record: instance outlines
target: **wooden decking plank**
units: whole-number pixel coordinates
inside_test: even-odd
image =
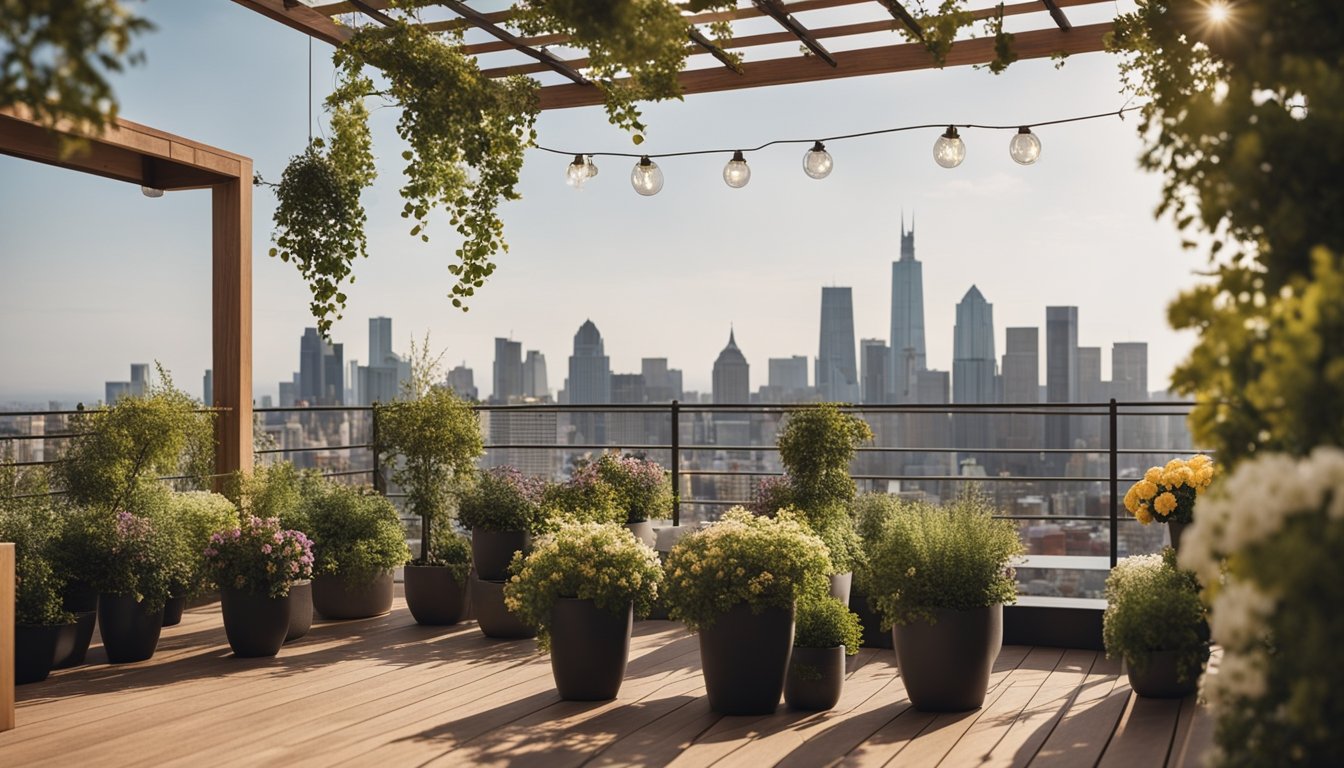
[[[645,727],[620,737],[584,764],[590,766],[636,766],[667,765],[699,736],[711,728],[723,717],[709,709],[702,678],[700,684],[686,695],[695,697]]]
[[[1151,699],[1131,694],[1128,704],[1098,764],[1099,768],[1129,768],[1133,766],[1164,766],[1170,750],[1181,703],[1179,699]]]
[[[1057,672],[1066,654],[1062,649],[1037,648],[1032,651],[1022,665],[1011,674],[1006,691],[991,705],[983,706],[976,721],[967,732],[941,760],[948,765],[977,764],[990,761],[998,744],[1005,737],[1046,683]]]
[[[1130,690],[1127,682],[1122,675],[1119,662],[1099,658],[1078,694],[1038,750],[1031,763],[1032,768],[1091,768],[1096,765],[1127,706]]]
[[[1079,694],[1099,655],[1096,651],[1066,650],[1056,667],[998,740],[985,754],[983,762],[985,768],[1007,766],[1018,768],[1028,765],[1072,702]]]

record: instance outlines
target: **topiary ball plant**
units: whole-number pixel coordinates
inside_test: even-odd
[[[848,656],[856,654],[861,644],[862,628],[858,616],[838,600],[829,596],[808,596],[797,603],[794,646],[809,648],[832,648],[843,645]]]

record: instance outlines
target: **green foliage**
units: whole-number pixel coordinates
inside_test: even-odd
[[[567,482],[549,485],[543,492],[541,502],[544,516],[550,520],[580,523],[605,523],[622,524],[627,521],[627,513],[615,488],[604,481],[595,473],[578,472]]]
[[[657,598],[663,575],[657,554],[620,525],[590,523],[562,524],[559,529],[536,540],[530,553],[516,552],[510,569],[513,575],[504,588],[505,602],[509,610],[538,631],[538,645],[542,651],[549,651],[552,608],[559,598],[592,599],[598,608],[610,612],[620,612],[633,603],[637,617],[646,616]]]
[[[203,549],[204,577],[225,589],[241,590],[256,595],[277,598],[286,597],[293,582],[309,579],[312,574],[313,556],[309,539],[301,532],[282,529],[277,520],[249,517],[225,530],[212,533]]]
[[[903,507],[884,522],[877,540],[872,545],[870,598],[883,616],[883,627],[924,619],[932,622],[934,609],[964,610],[1015,602],[1016,588],[1010,562],[1023,551],[1013,521],[992,519],[992,506],[982,497],[970,493],[943,507],[922,504]]]
[[[857,496],[851,506],[851,515],[854,520],[854,527],[859,540],[859,556],[856,560],[852,584],[853,589],[865,595],[873,594],[872,572],[870,564],[876,544],[880,541],[883,529],[891,518],[899,514],[905,505],[898,497],[883,493],[865,493]]]
[[[843,644],[847,655],[856,655],[862,641],[862,628],[858,616],[839,600],[829,595],[819,596],[810,595],[798,601],[795,623],[794,645],[798,647],[819,648],[832,648]]]
[[[258,464],[250,475],[232,478],[229,496],[236,504],[244,516],[253,516],[264,519],[277,518],[283,528],[311,533],[311,525],[305,500],[316,497],[324,491],[325,481],[316,470],[299,470],[290,462],[284,461],[267,466]]]
[[[478,473],[476,483],[459,498],[458,520],[468,530],[544,532],[550,525],[549,515],[542,509],[542,498],[547,485],[544,480],[526,476],[513,467],[498,467]]]
[[[450,569],[453,578],[459,583],[466,584],[472,559],[470,539],[452,530],[450,526],[438,526],[432,530],[428,560],[433,565]]]
[[[118,115],[113,90],[105,76],[143,61],[143,53],[130,51],[135,37],[154,28],[150,22],[131,13],[124,3],[117,0],[0,0],[0,110],[22,105],[31,109],[38,122],[50,128],[68,120],[80,132],[92,133],[110,124]],[[65,143],[66,152],[77,147]]]
[[[873,437],[866,422],[854,415],[843,411],[835,404],[828,403],[792,412],[777,437],[777,445],[790,482],[792,502],[800,511],[809,516],[827,505],[848,503],[855,494],[854,484],[849,475],[848,468],[858,446]]]
[[[666,559],[667,589],[666,601],[671,619],[683,621],[692,631],[712,624],[717,618],[740,603],[747,603],[756,614],[769,607],[787,608],[806,594],[826,594],[828,587],[826,576],[832,569],[824,543],[790,512],[784,511],[775,518],[758,517],[743,508],[735,508],[725,513],[720,522],[681,538]]]
[[[667,471],[655,461],[605,452],[595,461],[584,467],[580,472],[593,472],[614,490],[617,496],[617,505],[628,513],[626,522],[643,522],[655,517],[670,515],[672,500],[672,490]]]
[[[87,507],[72,509],[67,519],[59,549],[66,550],[66,542],[73,542],[70,550],[61,552],[62,558],[70,558],[77,553],[84,557],[70,573],[89,583],[101,593],[133,596],[152,612],[160,609],[183,574],[181,562],[175,559],[176,551],[172,537],[149,516],[141,516],[124,510],[115,512],[108,508]]]
[[[479,420],[470,406],[451,391],[434,383],[438,378],[438,361],[429,357],[427,336],[422,347],[412,346],[412,377],[406,384],[405,399],[378,407],[375,415],[378,420],[378,451],[393,465],[392,480],[407,493],[406,508],[422,520],[422,548],[420,564],[432,564],[429,543],[436,525],[447,522],[450,501],[473,476],[476,458],[484,452]]]
[[[1188,680],[1198,675],[1209,654],[1205,607],[1199,597],[1200,587],[1193,573],[1175,568],[1175,551],[1168,547],[1161,555],[1132,556],[1120,560],[1107,578],[1105,595],[1108,602],[1104,616],[1103,635],[1108,658],[1122,658],[1132,667],[1141,671],[1147,666],[1151,652],[1172,651],[1178,654],[1177,668],[1178,680]]]
[[[403,565],[410,559],[401,522],[394,507],[386,498],[368,489],[328,483],[316,495],[306,500],[307,514],[311,529],[315,574],[338,574],[354,581],[371,581],[384,571]]]
[[[15,543],[16,622],[20,624],[45,625],[66,623],[72,618],[62,607],[62,590],[65,584],[64,575],[57,570],[51,556],[58,543],[63,520],[48,497],[37,496],[33,498],[0,500],[0,542]],[[16,467],[0,467],[0,494],[7,496],[42,492],[43,482],[39,473],[21,472]],[[7,451],[4,461],[11,461]]]
[[[156,526],[163,531],[166,543],[172,550],[168,555],[174,574],[173,595],[190,598],[200,596],[211,588],[212,582],[206,572],[204,552],[212,534],[237,527],[239,523],[238,509],[224,496],[208,492],[197,491],[166,494],[162,502],[154,505],[148,513]]]

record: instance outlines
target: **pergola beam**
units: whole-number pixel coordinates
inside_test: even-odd
[[[692,25],[688,30],[688,37],[698,46],[732,71],[740,74],[742,67],[735,61],[718,45],[708,38]]]
[[[487,19],[483,14],[456,0],[438,0],[441,4],[463,17],[474,26],[484,31],[529,57],[533,58],[579,85],[587,85],[589,81],[565,62],[549,52],[544,50],[533,48],[523,43],[521,39]]]
[[[1042,0],[1043,4],[1047,9],[1059,28],[1064,31],[1072,30],[1072,24],[1063,11],[1056,0]]]
[[[808,29],[794,18],[783,6],[780,0],[753,0],[754,5],[794,35],[813,53],[829,64],[833,68],[837,66],[837,62],[831,54],[812,34]]]
[[[909,12],[899,0],[878,0],[878,2],[886,8],[892,16],[903,24],[919,39],[923,39],[923,31],[921,26],[918,22]]]
[[[292,28],[306,33],[315,38],[337,47],[350,38],[354,32],[350,28],[339,24],[316,9],[301,5],[291,7],[283,0],[233,0],[238,4],[248,8]]]

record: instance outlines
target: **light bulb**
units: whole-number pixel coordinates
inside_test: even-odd
[[[597,176],[599,171],[598,167],[594,163],[591,155],[585,157],[584,165],[587,170],[587,177],[590,179]]]
[[[571,187],[575,189],[581,189],[584,183],[589,177],[589,172],[586,161],[583,155],[575,155],[573,161],[566,167],[566,183]]]
[[[813,179],[822,179],[828,176],[833,168],[833,158],[821,142],[817,141],[810,150],[806,151],[803,161],[803,167],[806,174]]]
[[[657,165],[650,160],[648,156],[643,156],[632,169],[631,176],[631,183],[637,193],[644,196],[651,196],[656,194],[663,188],[664,182],[663,173]]]
[[[934,158],[938,165],[945,168],[955,168],[963,162],[966,152],[965,145],[954,126],[950,126],[936,141],[933,150]]]
[[[741,150],[734,152],[732,159],[726,164],[723,170],[723,177],[726,184],[732,188],[743,188],[750,180],[751,172]]]
[[[141,189],[143,196],[150,198],[160,198],[165,194],[163,189],[142,185]]]
[[[1039,158],[1041,150],[1041,143],[1038,137],[1034,135],[1028,127],[1021,127],[1010,141],[1009,152],[1013,160],[1020,165],[1031,165]]]

